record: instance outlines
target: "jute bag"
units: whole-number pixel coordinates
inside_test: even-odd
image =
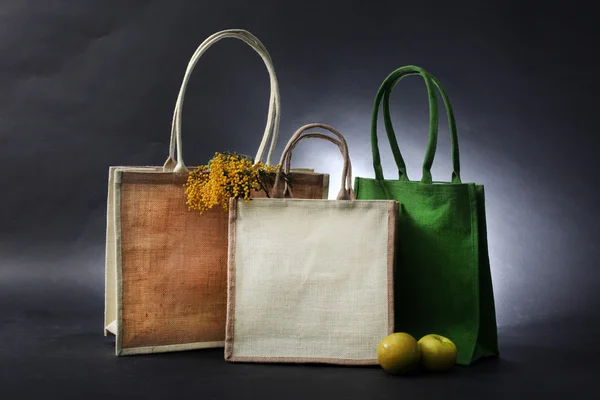
[[[356,201],[351,186],[351,168],[346,141],[334,128],[323,124],[309,124],[299,129],[288,143],[281,157],[281,162],[270,199],[253,199],[247,202],[231,199],[229,217],[228,302],[225,359],[232,362],[317,363],[356,365],[377,365],[377,344],[393,330],[393,274],[396,221],[398,210],[396,201]],[[299,141],[309,137],[319,137],[338,144],[344,157],[341,189],[336,200],[308,200],[283,197],[291,194],[281,182],[280,173],[288,169],[292,149]],[[339,140],[317,133],[303,133],[318,126],[338,135]]]
[[[176,104],[173,120],[170,154],[164,166],[111,167],[109,173],[107,212],[105,321],[105,335],[109,333],[116,335],[116,355],[124,355],[175,351],[224,346],[226,310],[227,232],[227,214],[216,207],[202,214],[188,209],[183,186],[188,179],[188,170],[183,161],[181,134],[181,115],[186,86],[194,67],[203,53],[213,44],[224,38],[240,39],[259,53],[269,71],[271,88],[270,102],[266,128],[254,161],[263,159],[267,142],[272,138],[266,164],[270,164],[270,159],[276,144],[280,113],[278,84],[270,56],[260,41],[248,32],[241,30],[226,30],[214,34],[199,46],[189,63]],[[291,180],[302,197],[326,198],[328,190],[328,175],[304,170],[291,173]],[[259,197],[264,194],[255,191],[254,196]]]
[[[410,333],[417,338],[430,333],[436,333],[450,338],[458,346],[457,364],[467,365],[479,358],[498,354],[497,331],[487,243],[484,189],[482,185],[462,182],[460,176],[459,151],[455,119],[449,99],[438,80],[420,67],[408,66],[396,70],[386,78],[377,94],[373,111],[371,135],[375,179],[357,177],[355,183],[357,199],[395,199],[401,204],[398,229],[398,273],[396,277],[396,330]],[[392,125],[389,110],[389,99],[392,89],[400,80],[409,75],[420,75],[425,81],[429,97],[430,115],[430,131],[421,182],[409,180]],[[451,182],[432,182],[431,168],[437,145],[438,111],[436,86],[446,106],[451,141],[453,170]],[[400,175],[398,180],[384,180],[377,140],[377,119],[382,100],[385,128]]]

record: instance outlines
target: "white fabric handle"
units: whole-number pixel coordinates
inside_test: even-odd
[[[271,89],[267,122],[263,136],[255,158],[255,163],[262,160],[269,137],[271,137],[271,142],[266,161],[266,165],[271,165],[272,154],[275,148],[278,134],[280,118],[280,99],[278,83],[273,64],[268,52],[262,43],[248,31],[240,29],[231,29],[215,33],[205,40],[197,49],[188,64],[177,100],[173,116],[169,156],[164,165],[164,170],[183,173],[188,171],[183,160],[182,151],[181,126],[181,118],[185,93],[191,74],[200,58],[209,47],[224,38],[234,38],[239,39],[250,46],[261,56],[269,72]],[[175,148],[178,152],[175,162]]]

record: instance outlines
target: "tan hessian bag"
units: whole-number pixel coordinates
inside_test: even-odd
[[[377,344],[394,330],[393,286],[396,224],[398,212],[398,202],[385,200],[357,201],[352,190],[351,165],[345,139],[335,129],[323,124],[309,124],[299,129],[288,143],[284,151],[273,189],[273,198],[253,199],[247,203],[231,198],[229,216],[228,303],[225,359],[234,362],[287,363],[321,363],[355,365],[377,365]],[[309,137],[327,139],[339,146],[344,157],[341,189],[336,200],[323,200],[283,198],[292,195],[280,180],[281,171],[288,170],[292,150],[300,140]],[[317,126],[335,134],[340,140],[318,133],[302,133]]]
[[[266,128],[255,158],[256,163],[263,159],[267,143],[271,139],[266,164],[270,164],[278,133],[280,109],[278,83],[270,56],[260,41],[246,30],[227,30],[215,33],[199,46],[188,65],[175,108],[171,136],[170,154],[164,166],[111,167],[109,173],[107,216],[105,319],[105,335],[109,333],[116,335],[116,355],[125,355],[175,351],[224,346],[226,311],[227,232],[228,215],[217,207],[202,214],[188,209],[183,185],[187,182],[188,172],[183,160],[181,134],[181,115],[186,87],[194,67],[201,56],[211,45],[224,38],[236,38],[246,43],[260,55],[269,71],[271,90],[269,109]],[[303,197],[326,198],[328,194],[328,175],[305,170],[290,174],[294,187]]]

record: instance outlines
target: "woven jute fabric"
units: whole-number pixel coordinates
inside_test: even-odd
[[[224,336],[226,288],[222,272],[227,257],[222,250],[227,247],[226,222],[222,210],[213,209],[201,215],[186,208],[183,187],[186,177],[168,173],[149,174],[123,171],[120,191],[121,265],[122,298],[121,307],[121,346],[125,348],[222,341]]]
[[[356,365],[377,365],[376,347],[379,342],[393,331],[393,272],[397,203],[390,201],[340,201],[284,199],[257,199],[248,203],[236,202],[230,211],[229,302],[225,357],[228,361],[251,362],[319,363]]]
[[[228,215],[219,206],[202,214],[188,209],[185,203],[184,185],[188,175],[168,172],[116,170],[115,180],[115,227],[119,228],[115,238],[117,250],[117,278],[119,295],[117,317],[117,353],[121,355],[223,346],[225,335],[227,292],[227,263]],[[293,185],[299,193],[322,199],[324,174],[307,173],[292,173]],[[264,192],[255,192],[254,197],[265,196]]]
[[[377,365],[377,344],[394,330],[394,273],[396,221],[398,213],[398,203],[394,201],[356,201],[351,185],[351,166],[346,142],[342,135],[330,126],[322,124],[309,124],[301,128],[292,136],[282,155],[273,193],[276,198],[254,200],[247,202],[231,199],[229,215],[228,293],[225,359],[234,362],[321,363],[354,365]],[[286,198],[279,179],[292,150],[300,140],[308,138],[326,139],[338,146],[344,157],[344,166],[338,200],[314,200]],[[303,132],[313,128],[323,128],[337,135],[338,139],[319,134]]]
[[[280,99],[278,83],[271,57],[261,41],[249,32],[241,29],[229,29],[214,33],[198,46],[188,64],[174,109],[168,158],[162,167],[110,167],[107,204],[105,307],[104,334],[116,334],[116,354],[123,355],[186,350],[224,345],[226,306],[227,214],[218,208],[201,214],[187,209],[184,186],[189,173],[183,158],[182,129],[182,113],[187,84],[196,65],[202,56],[212,45],[226,38],[234,38],[248,45],[260,56],[268,71],[270,84],[269,108],[265,129],[254,160],[269,165],[277,142],[280,117]],[[306,169],[293,172],[290,176],[296,197],[327,199],[329,176]],[[263,192],[254,192],[253,197],[265,196]]]

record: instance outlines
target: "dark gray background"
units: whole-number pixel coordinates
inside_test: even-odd
[[[533,362],[543,353],[552,362],[551,342],[566,346],[558,359],[572,355],[578,338],[597,335],[597,310],[600,305],[597,241],[600,233],[598,213],[596,117],[600,84],[593,74],[599,67],[595,52],[598,34],[594,13],[582,3],[442,1],[230,1],[0,0],[0,163],[2,170],[0,205],[0,334],[4,342],[0,358],[13,362],[12,375],[61,383],[35,356],[53,362],[103,360],[98,367],[111,372],[112,344],[101,337],[107,172],[110,165],[162,165],[167,156],[172,111],[187,62],[199,43],[219,29],[244,28],[255,34],[270,51],[280,81],[282,116],[277,158],[293,131],[306,122],[328,122],[347,136],[355,175],[373,177],[369,133],[372,103],[380,83],[392,70],[407,64],[421,65],[439,78],[454,104],[458,127],[463,181],[473,181],[486,186],[489,245],[501,345],[518,358],[530,340]],[[192,165],[206,162],[215,151],[233,150],[254,156],[264,128],[268,99],[268,76],[259,56],[238,40],[225,40],[212,47],[198,64],[187,93],[183,121],[186,163]],[[423,83],[414,77],[401,82],[392,96],[392,114],[412,180],[419,179],[427,132],[427,101]],[[336,193],[342,162],[332,146],[307,142],[295,152],[294,165],[312,167],[332,174],[331,193]],[[433,172],[435,180],[450,180],[450,150],[444,118]],[[380,131],[386,177],[397,177],[391,154]],[[16,390],[26,381],[6,379],[5,385]],[[100,346],[92,356],[88,346]]]

